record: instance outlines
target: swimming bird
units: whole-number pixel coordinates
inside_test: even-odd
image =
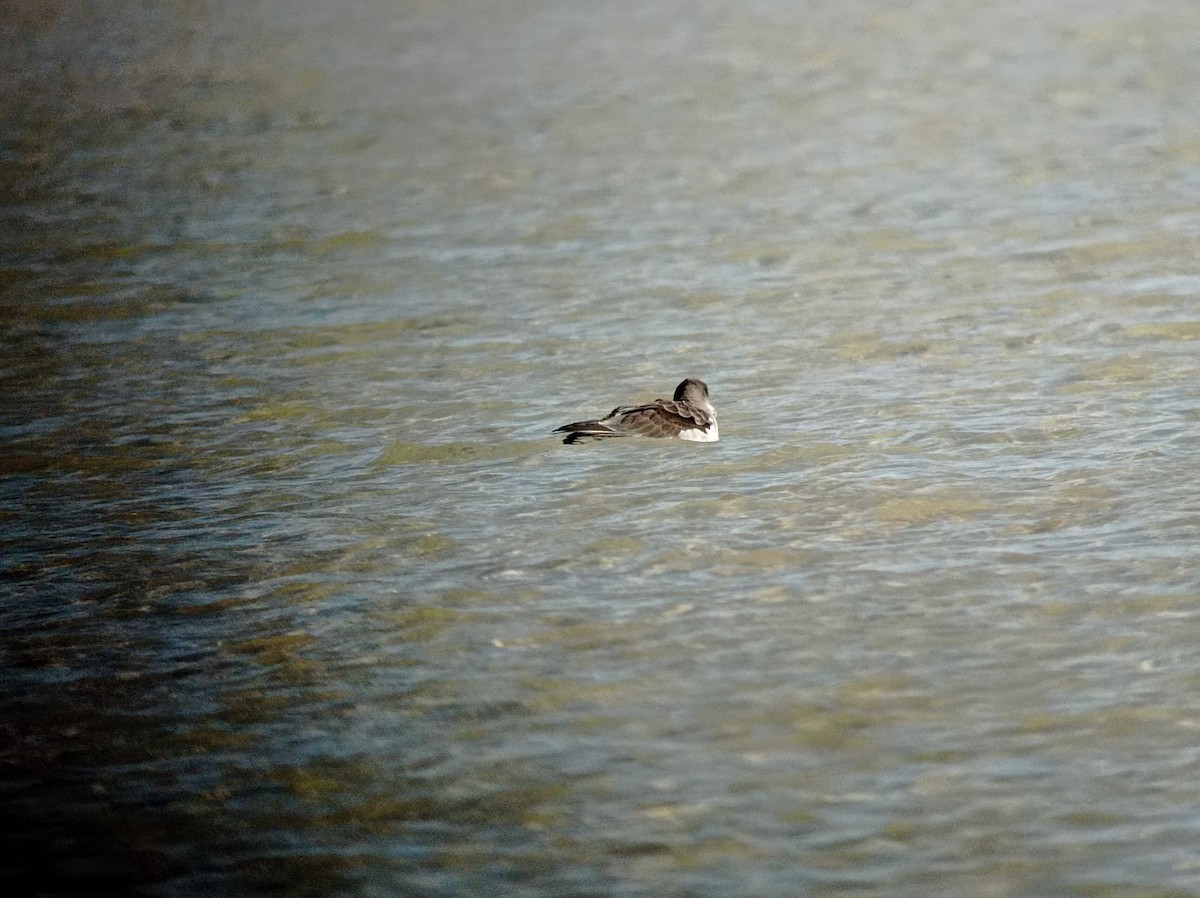
[[[564,445],[587,440],[639,435],[648,437],[675,438],[693,441],[714,442],[718,440],[718,428],[714,408],[709,402],[707,385],[699,379],[687,378],[678,385],[671,400],[658,399],[648,404],[619,406],[603,418],[572,423],[558,428],[553,433],[566,433]]]

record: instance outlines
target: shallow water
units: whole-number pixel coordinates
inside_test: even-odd
[[[24,894],[627,895],[1200,895],[1200,654],[1197,649],[1200,427],[1200,59],[1193,50],[1200,9],[1188,2],[920,3],[390,4],[202,4],[10,4],[1,12],[3,153],[0,556],[4,879]],[[634,441],[566,448],[548,432],[559,423],[668,393],[687,374],[708,381],[723,433],[719,444]]]

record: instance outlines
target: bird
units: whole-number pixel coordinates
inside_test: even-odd
[[[643,405],[620,405],[603,418],[572,423],[555,429],[553,433],[565,433],[564,444],[614,437],[638,436],[679,439],[702,442],[716,442],[719,437],[715,411],[709,400],[708,387],[702,380],[689,377],[682,381],[676,389],[671,400],[658,399]]]

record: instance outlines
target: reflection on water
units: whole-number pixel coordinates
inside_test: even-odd
[[[994,893],[1009,895],[1192,895],[1200,889],[1196,860],[1197,542],[1200,137],[1194,5],[1018,2],[985,9],[935,1],[922,5],[522,4],[488,8],[366,2],[346,8],[304,3],[284,17],[273,4],[10,4],[0,11],[3,225],[0,229],[0,437],[0,809],[4,880],[23,894],[729,895]],[[706,378],[723,423],[720,444],[563,447],[547,431],[613,396],[660,396],[686,375]]]

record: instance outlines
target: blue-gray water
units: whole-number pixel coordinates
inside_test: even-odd
[[[1200,9],[1192,0],[817,2],[82,3],[24,0],[0,8],[0,254],[0,849],[8,894],[450,896],[1194,896],[1200,893]],[[708,380],[722,426],[719,444],[643,440],[567,448],[547,432],[561,423],[667,393],[687,374]]]

